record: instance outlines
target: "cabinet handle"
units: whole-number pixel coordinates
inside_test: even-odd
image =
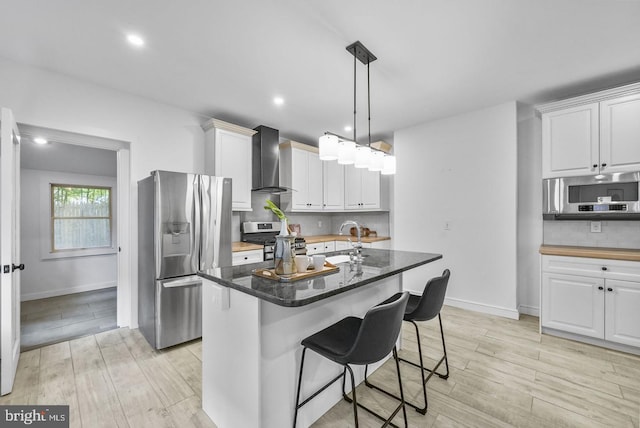
[[[601,269],[603,270],[601,271],[606,271],[609,269],[605,266],[604,265]]]
[[[598,165],[597,164],[593,164],[593,167],[594,169],[598,167]]]
[[[606,163],[602,163],[601,166],[603,168],[607,166],[607,164]]]
[[[599,286],[598,289],[599,290],[604,290],[604,287],[603,286]]]
[[[608,286],[607,291],[612,292],[613,290],[610,286],[609,288]]]

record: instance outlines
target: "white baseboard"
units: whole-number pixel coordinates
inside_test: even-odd
[[[27,301],[58,296],[102,289],[118,286],[116,281],[109,281],[111,282],[106,282],[82,285],[82,286],[71,287],[62,289],[48,290],[39,292],[27,293],[21,293],[21,301]]]
[[[513,319],[519,319],[519,313],[516,309],[512,309],[475,302],[460,299],[450,298],[445,298],[445,304],[451,306],[474,311],[503,317]]]
[[[539,307],[535,307],[526,305],[519,305],[518,310],[520,314],[524,314],[539,317]]]

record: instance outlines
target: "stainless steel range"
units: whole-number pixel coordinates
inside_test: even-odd
[[[243,222],[241,229],[241,241],[261,245],[263,245],[264,257],[265,261],[274,259],[274,255],[275,237],[279,234],[281,226],[281,222]],[[295,255],[303,255],[307,253],[306,247],[306,243],[303,237],[296,237],[295,242]]]

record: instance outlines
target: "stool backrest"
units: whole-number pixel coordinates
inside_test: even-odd
[[[397,299],[390,302],[386,302],[370,309],[364,317],[354,344],[351,349],[343,358],[344,361],[354,364],[370,364],[381,360],[391,352],[397,340],[401,327],[409,296],[408,292],[397,294]]]
[[[416,308],[407,316],[415,321],[427,321],[437,316],[440,312],[443,304],[450,275],[449,269],[444,269],[442,276],[430,279],[427,283],[421,298]]]

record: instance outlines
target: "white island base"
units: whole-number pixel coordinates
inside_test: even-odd
[[[202,342],[203,380],[202,403],[204,411],[219,428],[279,428],[292,427],[298,376],[302,352],[301,340],[347,316],[364,316],[367,310],[402,290],[402,275],[398,274],[364,286],[300,307],[284,307],[205,279],[203,281],[203,333]],[[301,400],[342,372],[342,367],[308,351],[305,361]],[[297,427],[308,427],[342,399],[341,387],[342,383],[338,381],[299,410]],[[357,384],[363,381],[364,366],[354,366]],[[381,363],[371,366],[370,372],[380,367]],[[347,379],[347,391],[350,383]]]

